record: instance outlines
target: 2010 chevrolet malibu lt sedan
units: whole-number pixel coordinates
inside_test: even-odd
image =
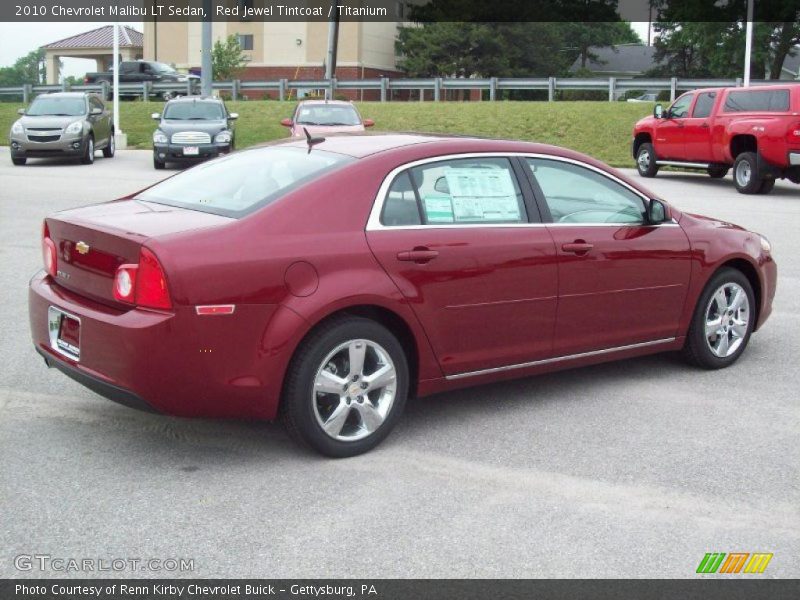
[[[682,350],[691,363],[711,370],[729,366],[741,356],[751,335],[769,317],[778,274],[767,239],[726,222],[683,213],[599,161],[568,150],[532,143],[409,135],[348,135],[290,141],[243,151],[205,163],[125,198],[50,215],[43,225],[44,270],[32,277],[28,296],[33,343],[46,362],[100,394],[129,405],[178,416],[237,417],[272,420],[280,416],[294,436],[329,456],[353,456],[377,445],[395,426],[408,398],[481,383],[658,352]]]

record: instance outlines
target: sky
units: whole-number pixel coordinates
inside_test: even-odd
[[[51,23],[30,22],[26,23],[0,23],[0,67],[10,66],[19,58],[43,45],[109,24],[101,22],[77,22]],[[64,59],[64,75],[81,77],[88,71],[96,71],[95,61],[84,59]],[[648,23],[632,23],[634,29],[642,39],[646,40]],[[143,27],[142,23],[133,22],[128,25],[142,32]]]

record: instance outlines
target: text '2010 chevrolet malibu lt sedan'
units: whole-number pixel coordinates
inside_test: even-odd
[[[120,200],[61,212],[47,218],[42,231],[45,268],[30,281],[29,308],[33,341],[46,362],[99,393],[126,404],[178,416],[281,418],[293,435],[330,457],[356,455],[377,445],[397,423],[407,399],[464,386],[663,351],[681,350],[693,364],[712,369],[730,366],[743,353],[751,334],[769,317],[778,274],[767,239],[732,224],[681,212],[600,162],[568,150],[530,143],[406,135],[359,135],[292,141],[248,150],[211,161]]]

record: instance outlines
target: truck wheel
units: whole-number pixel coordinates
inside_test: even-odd
[[[27,160],[27,158],[24,157],[20,158],[11,158],[13,165],[18,166],[22,166],[26,164]]]
[[[115,134],[113,129],[110,134],[109,140],[106,146],[103,150],[103,156],[106,158],[112,158],[115,153]]]
[[[656,159],[652,144],[648,143],[642,143],[638,149],[636,157],[637,169],[641,176],[649,178],[655,177],[659,169],[656,163]]]
[[[758,194],[764,180],[760,176],[758,169],[757,155],[753,152],[744,152],[739,154],[736,158],[733,169],[734,173],[733,177],[735,186],[738,192],[745,194]]]
[[[718,179],[725,177],[729,171],[729,167],[725,166],[712,166],[707,169],[708,174],[711,178]]]
[[[763,179],[761,186],[758,191],[759,194],[767,194],[771,192],[774,187],[776,179]]]
[[[81,158],[81,162],[84,164],[93,164],[94,160],[94,153],[95,149],[93,136],[89,135],[86,143],[86,147],[83,155]]]

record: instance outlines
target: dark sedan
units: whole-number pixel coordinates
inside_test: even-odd
[[[231,152],[235,146],[235,131],[232,122],[238,118],[237,113],[229,113],[223,101],[217,98],[197,97],[180,97],[167,102],[162,113],[153,113],[152,118],[160,123],[153,135],[154,154],[153,161],[155,169],[164,169],[167,163],[177,163],[196,162]]]
[[[777,274],[769,242],[761,235],[722,221],[684,213],[609,167],[574,151],[533,143],[410,135],[344,135],[283,142],[218,158],[120,200],[56,213],[45,220],[43,242],[45,269],[30,282],[29,308],[33,342],[45,361],[99,393],[131,405],[179,416],[282,418],[291,434],[328,456],[352,456],[376,446],[397,423],[408,397],[663,351],[682,351],[690,363],[710,370],[732,366],[771,313]]]

